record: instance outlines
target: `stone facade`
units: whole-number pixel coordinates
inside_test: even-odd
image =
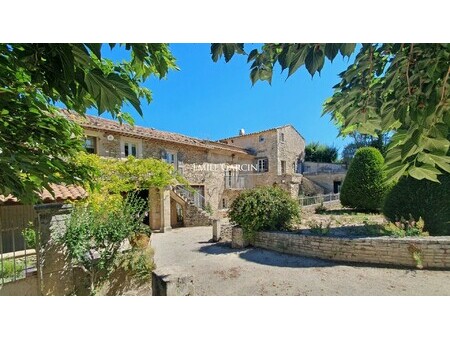
[[[260,186],[278,186],[290,192],[294,197],[298,196],[301,176],[298,172],[299,162],[303,159],[305,143],[301,135],[290,125],[251,134],[238,136],[217,142],[196,139],[173,133],[158,131],[152,128],[121,126],[113,121],[89,117],[89,123],[82,123],[86,136],[94,137],[96,146],[95,152],[101,156],[120,158],[125,157],[125,145],[131,143],[136,150],[136,158],[155,158],[167,161],[173,165],[204,198],[204,205],[211,209],[213,217],[224,217],[227,209],[242,190]],[[165,200],[162,191],[150,191],[149,196],[151,207],[150,218],[151,228],[163,230],[175,224],[176,208],[169,197],[168,206],[160,204]],[[268,170],[261,172],[256,171],[259,159],[267,159]],[[194,213],[191,208],[184,210],[184,220],[189,223]]]
[[[415,268],[446,269],[450,269],[450,237],[412,237],[398,238],[384,237],[362,238],[337,238],[321,236],[307,236],[298,234],[282,232],[258,232],[255,237],[253,246],[285,253],[345,262],[354,262]],[[236,246],[242,246],[242,233],[235,232],[233,227],[233,242],[236,241]]]
[[[241,135],[221,140],[227,144],[237,146],[248,150],[254,157],[254,163],[257,167],[259,159],[267,159],[268,163],[268,170],[265,172],[252,173],[251,186],[278,186],[291,193],[292,197],[297,197],[299,193],[299,186],[301,182],[300,165],[304,158],[305,141],[293,126],[288,125],[260,132]]]

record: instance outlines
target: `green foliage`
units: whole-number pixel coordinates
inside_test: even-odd
[[[207,203],[204,209],[209,215],[212,215],[213,212],[212,207],[210,203]]]
[[[94,169],[93,179],[94,187],[102,192],[106,191],[111,194],[112,193],[118,194],[125,192],[146,189],[150,187],[164,188],[170,185],[179,184],[184,184],[188,185],[188,182],[177,172],[173,166],[161,160],[152,158],[138,159],[130,155],[126,159],[104,158],[94,154],[78,153],[74,161],[77,165],[81,166],[89,164]]]
[[[14,265],[14,260],[12,259],[5,259],[3,262],[3,269],[1,269],[1,264],[0,267],[0,278],[9,279],[20,278],[21,274],[22,275],[25,268],[25,264],[22,261],[16,260]]]
[[[342,152],[342,159],[343,163],[349,165],[355,154],[358,149],[364,147],[373,147],[378,149],[384,156],[386,153],[387,145],[390,139],[388,135],[381,133],[377,133],[377,136],[367,135],[362,134],[355,132],[350,134],[354,140],[354,141],[350,143],[345,146]]]
[[[415,237],[422,236],[427,236],[430,234],[424,230],[425,224],[421,217],[418,221],[412,219],[408,220],[403,219],[400,221],[385,223],[381,224],[377,223],[369,223],[366,221],[364,222],[364,226],[367,233],[372,236],[383,236],[400,237],[411,236]]]
[[[323,201],[322,201],[319,206],[318,205],[315,209],[315,213],[318,214],[322,214],[326,212],[327,212],[327,208],[324,206]]]
[[[318,222],[310,221],[305,224],[310,228],[310,232],[314,235],[319,236],[326,236],[330,233],[331,223],[332,222],[329,222],[325,224],[321,222]]]
[[[36,248],[36,231],[32,228],[27,228],[23,230],[22,231],[22,235],[25,241],[26,245],[27,248],[29,249]]]
[[[394,182],[404,175],[409,175],[417,179],[437,181],[439,173],[450,172],[450,157],[448,153],[450,146],[450,100],[449,96],[450,74],[450,44],[444,43],[422,44],[402,43],[363,43],[356,48],[356,44],[340,43],[325,44],[321,43],[286,44],[265,43],[260,50],[251,50],[247,61],[251,63],[250,77],[253,84],[258,80],[271,82],[274,64],[278,63],[283,71],[287,68],[289,77],[304,65],[307,70],[312,76],[323,68],[326,59],[333,61],[339,53],[343,56],[350,56],[358,48],[354,61],[340,75],[341,81],[334,86],[335,92],[324,104],[324,112],[331,115],[340,128],[341,135],[346,135],[356,132],[374,136],[380,133],[393,133],[386,155],[387,176],[390,181]],[[210,50],[215,62],[223,52],[222,44],[214,44]],[[242,51],[245,47],[241,44],[234,44],[235,50]]]
[[[338,155],[338,149],[335,147],[320,144],[317,142],[313,142],[306,145],[305,150],[305,161],[332,163],[336,162]]]
[[[176,69],[175,61],[170,52],[167,44],[110,44],[110,48],[125,48],[129,53],[129,60],[117,62],[102,57],[102,44],[45,44],[17,43],[15,44],[0,44],[0,170],[2,174],[0,178],[0,194],[11,193],[25,202],[32,202],[36,197],[34,193],[44,188],[49,189],[51,183],[71,183],[81,185],[85,182],[90,182],[92,168],[88,166],[76,166],[72,160],[78,152],[83,150],[83,133],[81,128],[60,114],[54,105],[57,102],[83,115],[90,108],[97,108],[99,114],[107,111],[120,121],[133,122],[130,114],[122,112],[123,104],[129,104],[142,116],[140,99],[151,102],[151,92],[141,85],[152,75],[163,79],[170,69]]]
[[[123,267],[127,271],[128,271],[139,280],[144,281],[148,281],[151,277],[151,273],[155,267],[153,258],[154,254],[153,250],[150,246],[144,249],[133,249],[124,254],[120,263],[119,262],[119,266]]]
[[[245,235],[250,239],[256,231],[272,230],[284,230],[289,229],[292,223],[300,219],[300,207],[297,201],[292,198],[286,191],[276,187],[261,187],[242,192],[232,203],[229,211],[229,215],[231,222],[235,223],[242,227]]]
[[[383,212],[387,218],[393,222],[403,219],[408,219],[419,220],[421,217],[425,223],[425,229],[431,235],[450,235],[450,174],[441,175],[440,184],[426,180],[417,180],[411,177],[402,178],[391,190],[387,196],[383,208]]]
[[[382,206],[387,190],[386,180],[383,170],[384,160],[379,150],[370,147],[360,148],[356,153],[354,158],[351,162],[340,192],[340,199],[343,206],[362,210],[375,211],[379,210]]]
[[[91,292],[94,293],[96,288],[103,279],[108,277],[117,262],[118,258],[122,255],[121,250],[122,246],[126,240],[139,233],[149,233],[149,228],[142,221],[145,215],[147,205],[146,201],[140,199],[134,194],[130,192],[124,200],[119,203],[118,207],[111,205],[108,200],[102,203],[95,208],[90,205],[79,204],[75,205],[71,215],[67,222],[65,231],[58,240],[66,247],[69,256],[73,263],[81,265],[89,274],[91,281]]]

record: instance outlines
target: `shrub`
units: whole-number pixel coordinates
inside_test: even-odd
[[[394,222],[403,219],[413,219],[417,221],[421,217],[425,223],[424,230],[431,235],[450,235],[450,173],[439,176],[440,183],[433,182],[428,180],[417,180],[411,177],[402,177],[399,181],[391,190],[387,196],[383,208],[383,213],[390,221]]]
[[[74,264],[81,265],[89,275],[90,279],[90,290],[93,294],[103,279],[107,278],[112,271],[121,255],[124,242],[139,233],[149,232],[149,227],[142,223],[146,206],[146,202],[131,192],[122,202],[120,208],[112,207],[106,203],[95,208],[90,205],[86,205],[80,204],[75,206],[70,218],[68,219],[65,232],[59,239],[65,246],[68,254]]]
[[[271,230],[287,230],[293,222],[299,219],[300,213],[300,207],[297,201],[290,196],[286,191],[276,187],[261,187],[242,192],[232,203],[229,212],[230,220],[243,228],[244,233],[247,238],[251,237],[256,231]]]
[[[327,236],[330,232],[331,226],[331,222],[329,222],[325,224],[321,222],[308,221],[306,225],[310,228],[310,232],[314,235],[319,236]]]
[[[327,210],[328,209],[324,206],[323,201],[322,201],[320,205],[315,208],[315,213],[318,214],[322,214],[326,212]]]
[[[13,259],[7,259],[3,261],[3,265],[1,266],[0,264],[0,278],[9,279],[16,278],[20,278],[23,273],[25,268],[25,264],[21,261],[16,260],[14,264]]]
[[[34,229],[30,227],[23,230],[22,231],[22,235],[26,244],[26,247],[29,249],[35,248],[36,246],[36,233]]]
[[[340,195],[340,199],[343,206],[358,209],[370,211],[378,211],[382,206],[387,190],[383,169],[384,159],[378,149],[371,147],[365,147],[357,150],[355,156],[350,164],[349,168],[341,189]]]
[[[140,281],[148,281],[151,277],[151,273],[155,267],[154,258],[153,260],[154,254],[152,247],[148,247],[144,249],[133,249],[125,254],[122,259],[118,265],[123,267],[127,271],[128,271]]]

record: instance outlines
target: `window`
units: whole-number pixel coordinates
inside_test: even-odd
[[[281,160],[281,174],[286,174],[286,161]]]
[[[259,141],[260,142],[264,142],[265,139],[264,136],[260,136]]]
[[[87,152],[91,154],[96,154],[97,152],[97,141],[96,137],[91,136],[87,136],[85,139],[85,142],[84,147]]]
[[[166,151],[163,160],[167,163],[173,165],[176,169],[177,167],[177,154],[173,152]]]
[[[124,145],[124,151],[125,157],[127,157],[131,155],[136,157],[137,153],[137,145],[134,143],[129,142],[125,142]]]
[[[280,136],[280,140],[281,142],[285,142],[285,137],[284,133],[281,133]]]
[[[263,159],[258,159],[257,166],[258,168],[258,172],[267,172],[268,170],[268,159],[266,158],[261,158]]]
[[[224,209],[228,208],[227,207],[226,199],[222,199],[222,208]]]

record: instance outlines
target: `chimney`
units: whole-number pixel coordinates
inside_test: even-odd
[[[239,132],[239,134],[240,136],[245,135],[245,130],[244,129],[240,129]]]

